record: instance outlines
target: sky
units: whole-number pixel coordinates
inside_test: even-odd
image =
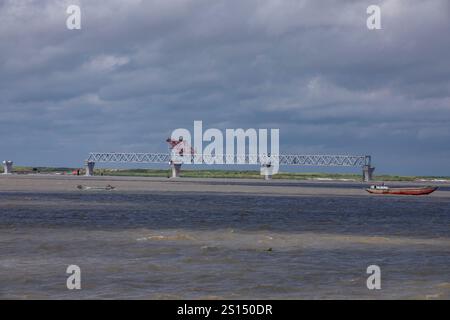
[[[165,140],[175,128],[193,129],[193,120],[202,120],[204,128],[275,128],[280,129],[280,153],[319,154],[370,154],[378,173],[421,175],[450,175],[450,0],[127,0],[37,0],[0,0],[0,159],[12,160],[18,165],[43,166],[82,166],[89,152],[167,152]],[[81,30],[68,30],[66,8],[73,3],[81,7]],[[381,30],[368,30],[366,8],[373,3],[381,7]]]

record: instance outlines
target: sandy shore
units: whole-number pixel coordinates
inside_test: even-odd
[[[6,176],[0,175],[0,191],[7,192],[97,192],[95,191],[81,191],[77,189],[78,185],[94,187],[104,187],[109,184],[117,188],[113,191],[108,192],[188,192],[205,193],[212,192],[219,193],[250,194],[280,196],[306,196],[310,195],[319,196],[361,196],[374,197],[364,190],[368,183],[334,181],[311,181],[277,180],[268,181],[251,179],[217,179],[183,178],[176,179],[143,177],[119,177],[97,176],[93,177],[48,175],[12,175]],[[449,185],[436,183],[442,188],[427,197],[450,197]],[[414,183],[396,182],[389,185],[426,185],[426,183]]]

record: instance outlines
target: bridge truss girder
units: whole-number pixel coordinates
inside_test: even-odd
[[[371,166],[371,157],[366,155],[362,156],[346,155],[273,155],[270,156],[260,155],[192,155],[183,157],[172,155],[168,153],[120,153],[96,152],[89,154],[87,162],[106,163],[151,163],[155,164],[160,163],[169,163],[172,161],[178,161],[184,164],[265,164],[269,162],[275,163],[277,162],[281,165],[308,166],[352,167],[358,167]]]

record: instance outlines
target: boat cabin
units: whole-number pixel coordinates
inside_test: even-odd
[[[375,185],[372,185],[371,187],[370,185],[370,189],[375,190],[389,190],[389,187],[384,185],[379,186]]]

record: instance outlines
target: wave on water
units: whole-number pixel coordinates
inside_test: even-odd
[[[384,236],[369,236],[304,232],[300,233],[284,232],[247,231],[238,231],[231,229],[204,231],[178,230],[140,231],[142,235],[134,240],[138,241],[152,241],[159,242],[163,241],[174,242],[181,242],[187,245],[198,245],[203,248],[222,247],[236,249],[254,249],[275,248],[284,250],[297,249],[326,249],[341,248],[359,246],[382,247],[399,247],[420,246],[426,248],[432,248],[434,247],[450,251],[450,238],[419,238],[395,236],[390,237]]]

